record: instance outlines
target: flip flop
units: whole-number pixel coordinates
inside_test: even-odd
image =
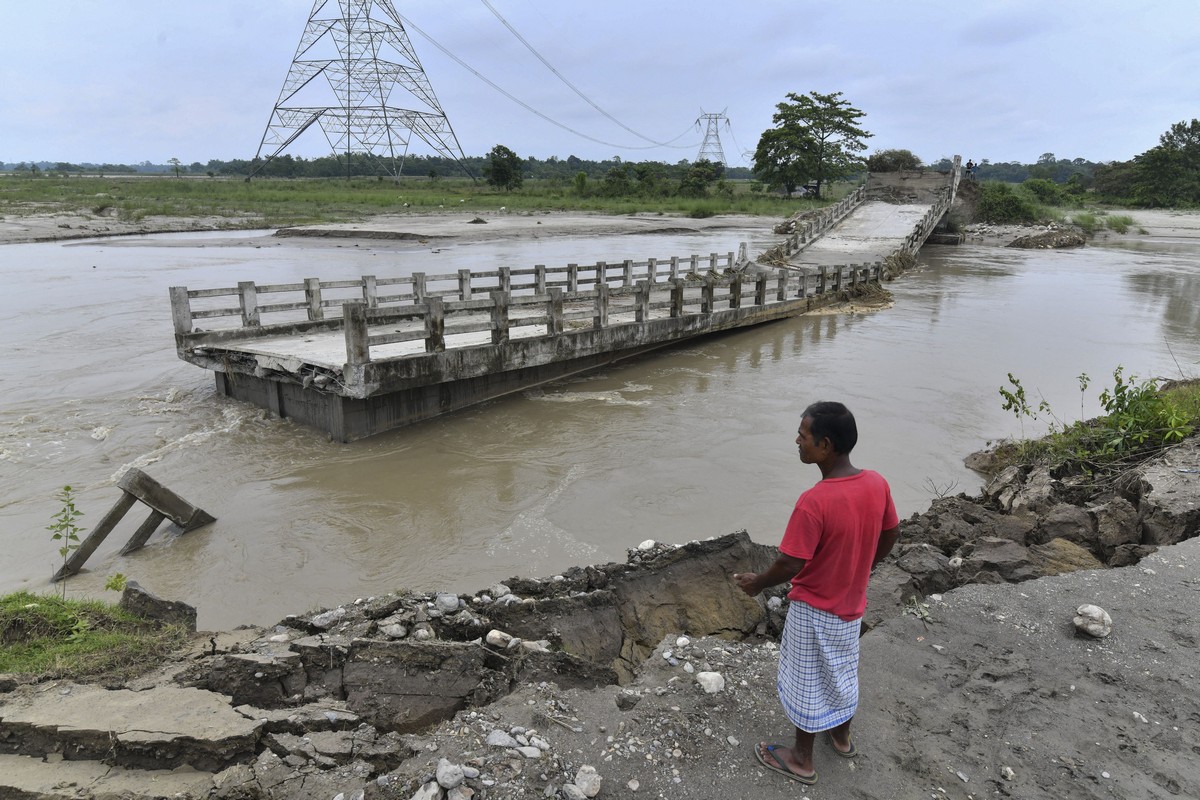
[[[753,747],[756,758],[760,764],[769,770],[782,774],[790,779],[806,785],[814,785],[817,781],[817,774],[806,776],[798,774],[789,769],[785,763],[773,754],[776,749],[790,749],[786,746],[778,744],[767,745],[766,749],[771,755],[776,764],[772,764],[765,760],[757,744]]]
[[[848,738],[849,742],[849,751],[840,751],[835,744],[831,735],[828,737],[831,748],[838,756],[849,759],[854,758],[858,756],[858,751],[851,734]]]

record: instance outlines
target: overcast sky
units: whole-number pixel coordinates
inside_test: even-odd
[[[905,147],[927,161],[960,153],[964,159],[1032,162],[1045,152],[1097,161],[1125,160],[1152,147],[1170,124],[1200,116],[1200,0],[1131,3],[1112,0],[1022,0],[969,2],[936,0],[819,0],[667,1],[489,0],[555,69],[606,112],[644,137],[678,146],[653,147],[590,107],[525,48],[480,0],[392,0],[398,12],[457,58],[556,122],[599,140],[594,142],[536,117],[486,84],[410,27],[409,36],[466,155],[481,155],[501,143],[523,156],[668,161],[696,158],[704,131],[694,125],[702,113],[726,112],[719,134],[729,165],[743,165],[787,92],[840,92],[865,114],[870,150]],[[5,31],[0,50],[0,161],[161,162],[176,157],[185,162],[254,157],[312,6],[311,0],[3,0]],[[295,155],[322,156],[331,149],[314,127],[287,150]],[[430,152],[415,139],[412,152]]]

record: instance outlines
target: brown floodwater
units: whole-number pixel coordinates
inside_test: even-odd
[[[66,483],[76,488],[85,528],[93,525],[119,497],[114,481],[128,466],[138,466],[219,520],[184,536],[157,533],[146,548],[123,558],[116,553],[144,515],[133,511],[67,587],[72,595],[102,596],[105,578],[119,571],[157,594],[197,605],[201,628],[271,623],[290,613],[399,589],[468,591],[516,575],[550,575],[577,564],[618,560],[645,538],[678,543],[746,529],[756,541],[775,544],[797,494],[817,480],[816,469],[800,464],[793,441],[800,411],[814,399],[843,399],[859,418],[861,436],[854,460],[887,476],[903,516],[922,511],[938,493],[978,490],[980,479],[961,465],[964,456],[998,438],[1039,433],[1043,425],[1002,411],[998,389],[1012,371],[1035,401],[1044,397],[1065,421],[1097,413],[1097,395],[1119,364],[1142,377],[1200,373],[1200,247],[1195,240],[1155,239],[1055,252],[978,247],[924,248],[920,269],[889,285],[896,305],[875,313],[802,317],[710,338],[350,445],[215,395],[211,375],[176,359],[166,289],[359,276],[683,255],[731,250],[744,238],[756,253],[774,240],[763,231],[478,243],[436,248],[375,242],[360,247],[211,234],[0,247],[0,354],[0,591],[45,590],[59,557],[46,527],[57,508],[52,495]],[[1093,387],[1081,397],[1076,375],[1091,375]]]

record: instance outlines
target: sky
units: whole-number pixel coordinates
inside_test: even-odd
[[[466,155],[483,155],[500,143],[522,156],[676,162],[696,159],[706,131],[700,115],[724,113],[717,132],[729,166],[748,166],[759,138],[788,93],[837,92],[865,114],[860,124],[873,134],[867,150],[910,149],[926,162],[957,154],[966,159],[1032,163],[1044,154],[1095,161],[1126,160],[1154,146],[1171,124],[1200,116],[1200,1],[956,0],[724,0],[606,0],[392,0],[431,85]],[[0,53],[0,162],[130,163],[250,158],[256,154],[313,5],[312,0],[0,0],[7,25]],[[305,158],[326,155],[331,147],[314,127],[285,150]],[[489,9],[488,3],[564,78],[609,116],[602,114],[554,75]],[[485,83],[447,52],[546,117],[537,116]],[[428,154],[432,150],[414,137],[411,153]]]

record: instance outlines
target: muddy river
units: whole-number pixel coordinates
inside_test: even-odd
[[[854,461],[888,476],[902,516],[922,511],[938,493],[978,490],[980,479],[961,465],[964,456],[997,438],[1037,433],[1041,424],[1002,411],[998,389],[1012,371],[1035,401],[1044,397],[1065,421],[1097,413],[1097,395],[1119,364],[1140,376],[1200,375],[1200,248],[1196,241],[1149,237],[1055,253],[974,246],[924,248],[920,269],[891,284],[895,307],[868,314],[807,316],[705,340],[350,445],[215,395],[211,375],[175,358],[167,292],[168,286],[216,287],[251,279],[262,283],[455,270],[725,252],[748,238],[755,253],[774,240],[761,230],[442,245],[318,244],[238,233],[0,246],[0,389],[0,591],[44,590],[60,556],[46,529],[64,483],[76,488],[85,528],[95,524],[117,499],[116,478],[134,465],[219,518],[215,524],[182,536],[160,530],[145,549],[123,558],[116,552],[145,515],[133,511],[67,587],[72,596],[103,595],[105,578],[119,571],[158,594],[197,605],[202,629],[275,621],[287,614],[401,588],[470,591],[516,574],[549,575],[573,565],[618,559],[646,538],[680,543],[745,528],[756,541],[775,544],[797,494],[817,480],[816,470],[800,463],[792,440],[801,409],[815,399],[841,399],[857,413],[861,435]],[[1093,387],[1081,397],[1077,376],[1091,375]]]

